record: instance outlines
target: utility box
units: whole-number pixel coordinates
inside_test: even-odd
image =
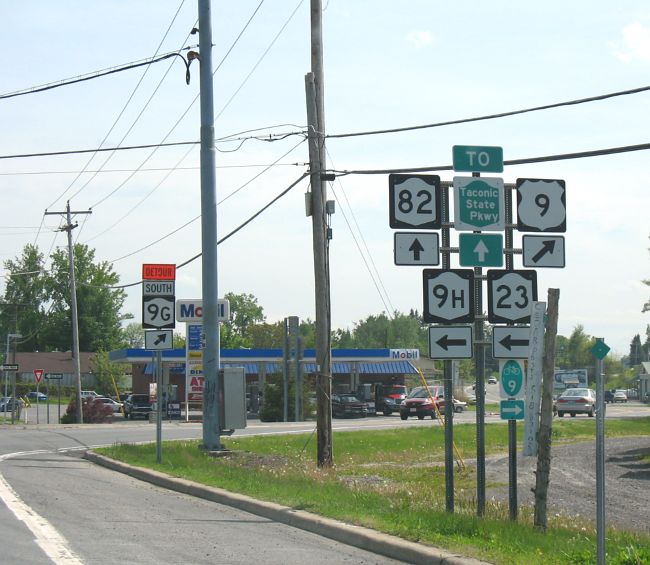
[[[229,430],[242,429],[246,428],[246,388],[245,371],[243,367],[227,367],[219,371],[219,376],[220,392],[219,396],[220,402],[220,426],[222,430]]]

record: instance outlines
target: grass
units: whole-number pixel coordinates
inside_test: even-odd
[[[456,471],[454,479],[456,504],[454,514],[445,511],[444,430],[437,426],[375,431],[337,432],[334,437],[335,467],[321,470],[316,466],[315,437],[308,435],[265,436],[224,439],[224,446],[233,451],[229,457],[211,458],[200,450],[197,441],[164,442],[163,463],[156,464],[155,445],[115,445],[98,451],[110,457],[199,482],[393,534],[409,540],[433,545],[495,563],[532,565],[596,563],[595,525],[563,516],[549,516],[549,527],[546,534],[533,528],[532,508],[521,508],[519,522],[509,521],[507,505],[489,501],[484,518],[476,518],[475,483],[474,470]],[[606,546],[608,565],[650,564],[650,537],[608,529]],[[593,420],[555,420],[553,426],[554,442],[566,442],[593,439],[596,427]],[[607,432],[608,437],[650,434],[650,418],[608,421]],[[492,424],[486,426],[486,454],[494,454],[507,450],[507,426]],[[454,438],[460,452],[471,458],[475,452],[475,426],[460,424],[454,426]]]

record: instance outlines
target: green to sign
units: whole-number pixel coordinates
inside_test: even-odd
[[[488,146],[472,146],[456,145],[452,147],[453,159],[453,170],[459,172],[494,172],[499,173],[503,171],[503,151],[502,147]]]
[[[500,400],[500,418],[504,420],[523,420],[525,415],[525,404],[524,400]]]
[[[454,177],[453,181],[455,204],[454,226],[456,230],[473,231],[481,230],[492,231],[499,231],[505,229],[504,192],[504,186],[503,179],[492,177]]]
[[[521,398],[523,392],[524,378],[523,364],[519,361],[515,360],[507,360],[501,364],[501,380],[500,378],[502,398],[504,394],[508,399]]]
[[[461,266],[492,267],[499,267],[503,266],[503,238],[502,234],[485,234],[461,233],[459,236],[459,262]]]

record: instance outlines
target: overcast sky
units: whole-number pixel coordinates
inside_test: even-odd
[[[436,123],[552,104],[647,86],[650,67],[650,5],[644,1],[473,2],[324,0],[325,129],[329,135]],[[28,158],[0,159],[1,261],[17,257],[27,243],[36,243],[45,254],[66,243],[60,217],[44,211],[63,211],[69,198],[73,210],[93,212],[76,218],[75,240],[95,248],[97,259],[112,262],[123,283],[138,282],[143,263],[182,263],[200,252],[199,148],[190,146]],[[235,142],[217,144],[218,233],[223,238],[307,171],[306,122],[304,76],[309,70],[309,0],[213,2],[214,67],[224,59],[214,76],[217,139],[244,131]],[[566,268],[538,270],[539,300],[545,300],[547,288],[560,288],[559,332],[567,337],[578,323],[591,335],[604,338],[617,354],[627,354],[632,336],[645,333],[650,317],[640,312],[650,290],[641,281],[650,277],[648,246],[648,151],[634,151],[614,155],[504,167],[503,182],[514,183],[517,178],[563,179],[566,183]],[[0,156],[199,140],[198,64],[192,63],[190,85],[185,85],[185,67],[178,56],[162,62],[60,88],[0,100]],[[197,20],[197,2],[173,0],[115,2],[114,0],[0,3],[2,76],[0,95],[138,61],[199,43],[196,35],[188,35]],[[396,133],[327,140],[328,166],[340,170],[369,170],[451,165],[453,144],[501,146],[506,160],[555,155],[648,143],[650,92],[641,92],[594,102],[483,121]],[[421,267],[395,266],[388,206],[388,175],[341,175],[329,188],[329,198],[337,201],[331,246],[332,327],[347,328],[374,313],[423,309]],[[314,319],[311,219],[305,216],[305,180],[244,229],[219,246],[219,296],[229,292],[254,294],[271,323],[290,315]],[[201,296],[200,260],[177,270],[177,298],[197,298]],[[141,321],[141,286],[129,287],[125,309]],[[273,142],[239,138],[280,133]],[[452,171],[438,173],[451,182]]]

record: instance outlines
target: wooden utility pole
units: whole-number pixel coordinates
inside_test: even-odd
[[[78,317],[75,274],[74,265],[74,250],[72,240],[72,231],[78,224],[72,224],[72,214],[91,214],[91,210],[85,211],[70,211],[70,203],[68,200],[65,212],[50,212],[46,211],[44,215],[55,215],[66,214],[66,225],[59,229],[67,232],[70,280],[69,278],[70,292],[71,314],[73,349],[73,371],[75,376],[76,392],[76,404],[77,410],[76,419],[79,424],[83,423],[83,413],[81,393],[81,379],[78,325]]]
[[[310,212],[312,217],[315,291],[316,361],[317,383],[316,391],[317,401],[317,464],[323,468],[333,465],[331,407],[331,321],[329,265],[329,243],[326,216],[326,183],[323,176],[326,167],[325,152],[325,136],[322,41],[322,9],[321,0],[311,0],[311,71],[305,78],[309,135],[309,145],[311,184]]]
[[[538,442],[538,453],[536,475],[534,514],[534,526],[546,532],[547,526],[547,503],[548,487],[550,479],[551,449],[551,439],[553,412],[553,400],[552,396],[554,379],[555,363],[555,344],[557,331],[559,304],[559,289],[548,289],[547,321],[544,342],[543,374],[541,412]]]

